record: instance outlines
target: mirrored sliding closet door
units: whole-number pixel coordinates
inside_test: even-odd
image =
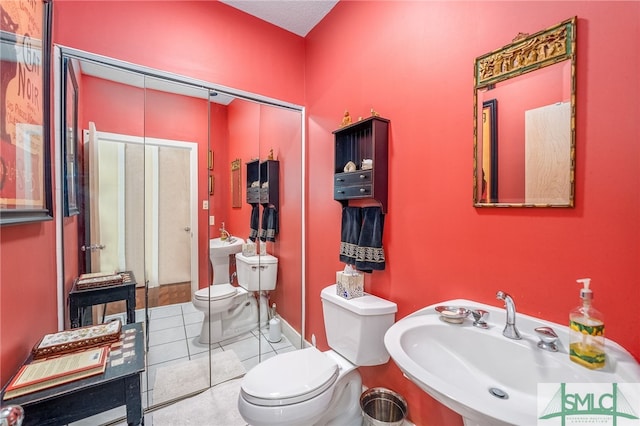
[[[147,411],[180,400],[239,377],[260,362],[281,352],[299,349],[303,343],[303,182],[303,109],[241,93],[204,82],[68,48],[57,47],[60,105],[60,172],[65,206],[61,219],[63,280],[60,285],[66,301],[75,291],[75,279],[83,273],[120,272],[136,297],[88,306],[77,319],[64,307],[64,328],[120,320],[124,326],[137,321],[144,332],[145,369],[142,382],[143,406]],[[100,415],[100,424],[124,418],[126,410],[122,407]]]

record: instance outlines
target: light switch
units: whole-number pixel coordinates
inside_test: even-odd
[[[209,224],[211,225],[215,225],[215,217],[214,215],[210,215],[209,218]]]

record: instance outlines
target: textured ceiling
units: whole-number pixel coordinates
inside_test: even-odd
[[[324,17],[336,4],[339,0],[286,0],[282,1],[272,0],[221,0],[221,2],[282,28],[300,36],[305,37]]]

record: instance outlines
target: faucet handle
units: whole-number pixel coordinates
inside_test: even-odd
[[[481,328],[488,328],[488,325],[485,320],[488,318],[489,312],[484,310],[478,309],[473,309],[475,310],[471,310],[474,319],[473,326],[475,326]]]
[[[542,327],[538,327],[534,329],[536,333],[541,340],[539,341],[537,346],[543,349],[548,350],[553,352],[557,352],[558,350],[557,346],[558,336],[552,328],[544,326]]]

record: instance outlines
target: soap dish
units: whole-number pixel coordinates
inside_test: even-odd
[[[462,307],[452,306],[438,306],[434,308],[440,315],[441,319],[446,322],[458,324],[463,322],[466,317],[470,314],[470,310],[466,308]]]

